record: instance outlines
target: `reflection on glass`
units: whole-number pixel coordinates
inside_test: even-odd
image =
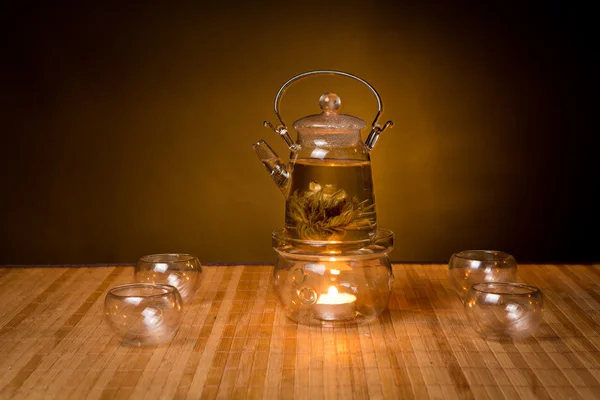
[[[470,287],[474,284],[486,282],[515,282],[517,279],[517,263],[513,256],[504,252],[489,250],[470,250],[468,251],[463,251],[453,254],[449,262],[449,278],[451,286],[457,293],[462,300]]]
[[[496,340],[525,338],[533,334],[540,324],[543,318],[544,303],[541,291],[536,287],[517,283],[493,282],[473,285],[466,294],[464,304],[467,317],[473,329],[481,336],[486,339]]]
[[[184,302],[188,303],[196,293],[201,282],[202,270],[200,262],[195,256],[187,254],[157,254],[144,256],[139,259],[135,269],[135,278],[137,282],[146,283],[158,283],[171,285],[177,288]]]
[[[124,343],[137,346],[159,344],[171,339],[176,332],[181,322],[183,302],[176,288],[172,286],[159,284],[129,284],[115,287],[110,290],[105,298],[104,309],[105,319],[116,334]]]

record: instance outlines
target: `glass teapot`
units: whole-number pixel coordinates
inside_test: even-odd
[[[285,164],[264,140],[257,142],[253,147],[272,178],[286,198],[285,231],[291,241],[295,241],[297,245],[335,250],[341,246],[345,248],[360,247],[371,242],[376,235],[377,223],[370,160],[370,152],[375,145],[380,134],[394,122],[388,121],[382,126],[377,123],[383,109],[382,102],[378,93],[369,83],[352,74],[330,70],[318,70],[302,73],[288,80],[278,91],[275,100],[275,112],[281,124],[276,126],[265,120],[264,125],[272,129],[283,138],[291,152],[289,164]],[[361,130],[367,126],[364,121],[356,117],[339,113],[341,101],[335,93],[324,93],[319,100],[321,113],[299,119],[292,124],[299,134],[296,144],[290,137],[287,125],[283,121],[279,112],[279,103],[284,92],[289,85],[303,78],[319,74],[339,75],[357,80],[367,86],[375,95],[378,105],[378,112],[372,124],[370,133],[364,143],[361,138]]]

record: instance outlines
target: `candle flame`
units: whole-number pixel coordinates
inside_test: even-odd
[[[317,304],[328,305],[335,305],[335,306],[339,305],[352,303],[357,300],[356,296],[351,294],[342,292],[341,294],[335,286],[330,286],[328,289],[328,293],[320,295],[318,299]]]
[[[337,269],[331,269],[330,271],[331,275],[340,275],[340,271]]]

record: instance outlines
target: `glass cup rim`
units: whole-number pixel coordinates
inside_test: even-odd
[[[158,253],[156,254],[151,254],[140,257],[139,261],[146,263],[179,263],[191,261],[197,259],[197,257],[191,254],[185,253]],[[175,257],[177,259],[168,259],[171,257]]]
[[[120,298],[137,297],[143,298],[147,298],[164,297],[162,296],[173,294],[177,292],[177,288],[171,285],[158,283],[133,283],[129,284],[125,284],[113,287],[108,292],[109,295]],[[132,288],[156,288],[165,290],[167,292],[155,294],[148,294],[126,295],[116,293],[117,291]]]
[[[517,296],[524,296],[541,293],[540,289],[535,286],[521,283],[513,282],[481,282],[483,283],[478,283],[471,286],[472,290],[479,293],[490,294],[504,295]],[[525,289],[525,291],[521,293],[514,293],[500,290],[505,287],[517,287],[521,289]],[[499,290],[494,290],[489,286],[497,286]]]
[[[506,252],[497,250],[463,250],[453,254],[453,258],[454,257],[466,260],[487,261],[505,261],[515,257]],[[492,257],[491,259],[484,257],[491,255]]]

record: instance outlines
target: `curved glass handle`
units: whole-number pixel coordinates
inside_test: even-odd
[[[302,73],[293,77],[283,84],[277,93],[274,104],[274,110],[281,124],[275,127],[267,121],[264,122],[264,126],[270,127],[283,138],[292,150],[298,149],[289,136],[288,129],[281,116],[279,110],[279,105],[284,92],[292,83],[309,76],[318,75],[339,75],[354,79],[362,83],[372,91],[376,98],[378,106],[378,111],[372,123],[372,127],[365,143],[369,149],[373,148],[380,134],[388,127],[393,126],[393,121],[388,121],[382,126],[378,125],[378,120],[383,111],[383,104],[380,95],[373,86],[363,79],[357,76],[345,72],[333,70],[315,70]]]

